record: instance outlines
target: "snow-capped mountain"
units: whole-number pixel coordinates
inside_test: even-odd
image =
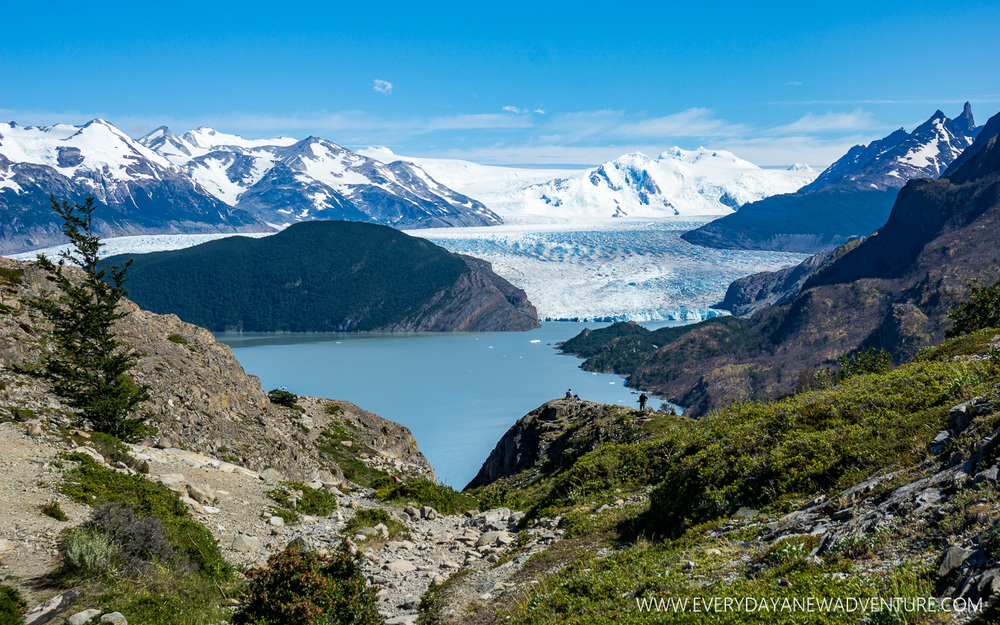
[[[792,192],[814,179],[816,173],[804,165],[785,170],[763,169],[728,152],[701,149],[689,151],[674,147],[653,159],[641,153],[633,153],[569,177],[529,186],[494,198],[495,207],[506,211],[555,216],[599,218],[620,216],[639,217],[659,217],[673,215],[694,215],[727,214],[746,203],[776,194]]]
[[[581,170],[551,170],[486,166],[459,160],[400,157],[385,148],[370,148],[361,152],[387,162],[396,159],[415,163],[449,186],[478,199],[502,216],[527,215],[558,219],[601,218],[624,216],[651,218],[677,215],[728,214],[743,204],[776,194],[792,192],[815,179],[817,173],[806,165],[798,164],[785,170],[763,169],[728,152],[701,149],[689,151],[674,147],[654,159],[640,153],[628,154],[593,169]]]
[[[373,222],[404,228],[496,225],[502,221],[481,203],[442,185],[414,164],[397,162],[386,164],[319,138],[250,140],[204,128],[177,135],[162,126],[141,139],[141,143],[182,169],[196,182],[230,206],[246,210],[275,225],[315,219],[338,219]]]
[[[4,253],[43,247],[64,240],[50,205],[50,195],[70,201],[82,202],[84,197],[93,196],[106,207],[95,212],[95,230],[103,236],[166,233],[266,231],[270,227],[249,214],[219,201],[168,160],[135,141],[106,121],[96,119],[82,126],[61,124],[47,127],[22,127],[12,122],[0,125],[0,249]]]
[[[856,145],[829,167],[803,191],[833,186],[863,190],[882,190],[902,188],[908,180],[916,178],[937,178],[974,140],[981,128],[976,127],[970,105],[967,101],[962,113],[954,119],[948,119],[940,109],[910,133],[901,128],[886,136],[867,145]]]

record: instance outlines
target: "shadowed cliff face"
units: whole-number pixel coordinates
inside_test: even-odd
[[[687,415],[699,415],[734,400],[765,399],[792,392],[798,381],[810,378],[816,368],[835,364],[838,357],[853,350],[877,347],[891,351],[898,362],[912,358],[920,347],[941,340],[950,324],[946,312],[969,294],[967,285],[974,279],[991,283],[1000,272],[1000,147],[997,138],[984,132],[977,138],[975,155],[940,180],[912,180],[900,193],[885,227],[811,274],[798,295],[786,303],[761,309],[748,319],[692,326],[690,330],[649,357],[628,379],[631,386],[652,390],[687,408]]]

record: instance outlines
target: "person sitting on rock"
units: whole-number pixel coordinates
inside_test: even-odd
[[[639,396],[638,400],[640,411],[644,411],[648,397],[643,393]]]
[[[565,398],[566,399],[571,399],[573,398],[573,394],[570,388],[566,391]]]

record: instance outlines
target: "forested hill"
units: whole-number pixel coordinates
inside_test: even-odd
[[[409,236],[386,226],[345,221],[300,222],[267,238],[230,237],[181,250],[137,255],[129,272],[129,297],[141,307],[159,313],[174,313],[185,321],[217,331],[475,331],[524,330],[537,327],[537,314],[524,293],[493,273],[487,263],[457,256],[423,239]],[[118,256],[107,259],[108,264],[124,264],[129,257]]]

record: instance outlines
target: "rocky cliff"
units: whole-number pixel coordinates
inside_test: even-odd
[[[498,480],[529,470],[538,473],[551,474],[572,463],[575,459],[603,443],[614,442],[635,442],[643,438],[641,424],[650,419],[649,415],[624,407],[571,399],[556,399],[548,402],[519,419],[502,437],[477,474],[465,488],[469,489],[488,485]]]
[[[302,397],[294,409],[271,403],[256,377],[246,374],[227,346],[217,342],[208,330],[180,321],[176,316],[153,314],[127,301],[128,315],[119,321],[119,333],[141,355],[134,378],[150,386],[152,398],[144,407],[154,431],[145,442],[163,448],[183,448],[216,455],[257,471],[273,468],[290,479],[307,480],[320,473],[343,477],[344,453],[330,454],[329,449],[351,450],[350,459],[378,471],[433,478],[433,472],[408,429],[346,402]],[[33,263],[0,259],[2,307],[0,317],[0,363],[18,365],[36,361],[44,348],[37,321],[25,307],[24,299],[51,288],[42,271]],[[73,423],[70,413],[40,381],[0,369],[0,411],[13,418],[36,417],[67,427]],[[351,441],[351,446],[336,447],[342,441]]]

